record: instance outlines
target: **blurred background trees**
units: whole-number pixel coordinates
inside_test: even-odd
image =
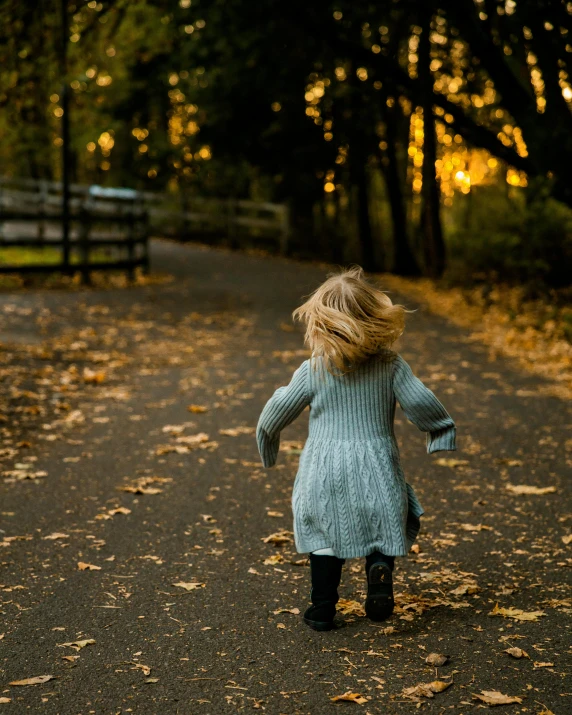
[[[59,0],[43,0],[40,5],[0,0],[0,157],[3,175],[59,178],[63,80],[71,91],[72,176],[76,181],[169,191],[181,196],[210,195],[289,202],[297,253],[339,262],[360,261],[367,269],[471,281],[487,278],[567,286],[572,265],[572,183],[567,175],[572,158],[572,3],[564,0],[394,0],[381,3],[220,0],[65,0],[68,20],[68,61],[64,78],[60,58],[61,14]]]

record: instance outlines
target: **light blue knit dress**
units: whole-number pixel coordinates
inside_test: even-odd
[[[281,431],[298,417],[306,406],[310,406],[309,435],[302,453],[292,495],[295,541],[298,552],[305,553],[330,547],[338,558],[362,557],[378,550],[388,555],[403,556],[408,552],[419,531],[419,519],[423,510],[411,486],[405,482],[393,425],[397,400],[410,421],[427,434],[427,451],[455,450],[456,429],[453,421],[439,400],[412,372],[405,360],[395,352],[384,350],[350,373],[335,377],[324,369],[321,359],[307,360],[296,370],[289,385],[277,389],[262,411],[257,428],[257,440],[263,466],[274,466],[278,455]]]

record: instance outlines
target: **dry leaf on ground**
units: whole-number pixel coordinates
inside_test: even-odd
[[[80,561],[77,565],[79,570],[83,571],[87,570],[91,570],[95,571],[97,570],[101,570],[101,567],[99,566]]]
[[[149,676],[151,672],[151,666],[133,662],[132,664],[134,667],[130,670],[135,670],[140,669],[143,673],[145,676]]]
[[[516,495],[542,495],[556,492],[556,487],[552,486],[539,488],[539,487],[528,485],[514,485],[509,483],[505,485],[506,490]]]
[[[209,441],[209,434],[200,432],[194,435],[183,436],[177,437],[177,442],[182,443],[188,446],[200,444],[204,443]]]
[[[475,525],[468,523],[464,523],[459,526],[464,530],[474,532],[472,531],[492,530],[491,526],[484,525],[479,523]]]
[[[491,706],[495,706],[515,703],[522,704],[522,698],[518,697],[508,696],[501,693],[499,691],[493,690],[488,691],[482,690],[480,694],[473,694],[473,698],[477,699]]]
[[[265,565],[273,565],[284,562],[284,557],[279,553],[272,555],[264,560],[263,563]]]
[[[95,371],[87,367],[85,367],[83,371],[83,379],[85,383],[90,384],[100,384],[105,381],[106,377],[105,371]]]
[[[568,534],[570,535],[560,537],[562,538],[562,542],[566,545],[568,545],[572,543],[572,534]]]
[[[452,685],[452,682],[446,682],[437,680],[429,683],[421,683],[415,686],[403,688],[402,693],[407,698],[418,701],[420,697],[430,698],[434,698],[435,694],[442,692]]]
[[[206,406],[194,404],[190,404],[187,408],[190,412],[195,413],[203,413],[207,411],[208,409]]]
[[[301,454],[304,446],[304,442],[292,440],[282,440],[279,448],[281,452],[285,452],[289,454]]]
[[[163,492],[162,489],[155,487],[150,487],[149,484],[160,483],[160,484],[169,483],[173,481],[171,478],[167,478],[152,476],[148,477],[144,477],[137,480],[134,484],[118,487],[118,490],[130,493],[146,495],[155,495]]]
[[[285,530],[281,530],[283,531],[276,532],[268,536],[261,539],[264,543],[271,543],[277,546],[290,543],[293,543],[293,532]]]
[[[491,616],[500,616],[521,621],[537,621],[538,618],[546,615],[545,611],[540,610],[536,611],[527,612],[521,609],[515,608],[509,608],[499,607],[497,603],[493,609],[488,615]]]
[[[95,639],[83,639],[85,640],[80,640],[66,643],[58,644],[58,647],[71,647],[78,651],[87,646],[87,645],[91,645],[96,643]]]
[[[299,615],[300,613],[300,609],[296,607],[290,609],[284,608],[273,611],[273,615],[278,615],[284,613],[289,613],[295,615]]]
[[[529,656],[525,651],[520,648],[516,647],[510,647],[512,648],[505,649],[504,653],[505,652],[513,657],[513,658],[518,659],[525,658],[529,658]]]
[[[473,582],[468,582],[463,584],[448,592],[453,595],[458,596],[463,596],[469,594],[469,595],[477,593],[479,591],[479,587],[477,583]]]
[[[535,668],[554,667],[555,664],[552,662],[539,662],[535,661],[534,660],[533,665]]]
[[[0,697],[0,704],[6,704],[11,702],[12,700],[11,698],[5,697]]]
[[[449,658],[449,656],[441,654],[435,653],[431,653],[426,657],[425,662],[429,665],[431,665],[436,667],[440,667],[446,664]]]
[[[341,614],[346,615],[354,615],[362,617],[366,616],[364,608],[362,604],[354,600],[340,599],[338,602],[338,610]]]
[[[172,584],[173,586],[182,588],[186,590],[186,591],[190,591],[205,587],[206,583],[192,582],[177,582]]]
[[[358,693],[354,693],[350,691],[348,691],[343,694],[335,696],[331,698],[331,702],[340,702],[344,701],[349,702],[353,702],[360,705],[367,703],[367,699]]]
[[[237,436],[254,434],[256,430],[254,427],[239,426],[234,428],[220,429],[219,434],[226,436],[236,437]]]
[[[55,676],[51,675],[43,675],[10,682],[9,685],[16,686],[21,686],[36,685],[45,683],[55,678]]]
[[[69,535],[64,533],[56,532],[54,532],[50,534],[43,537],[44,540],[56,540],[65,538],[69,538]]]
[[[503,464],[510,467],[518,466],[522,466],[523,465],[523,461],[519,459],[503,458],[498,458],[493,461],[498,464]]]
[[[467,465],[470,463],[466,460],[462,460],[453,458],[439,458],[435,460],[436,465],[443,466],[454,468]]]

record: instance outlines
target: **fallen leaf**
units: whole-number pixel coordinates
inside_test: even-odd
[[[499,607],[497,603],[491,612],[489,612],[488,616],[501,616],[521,621],[537,621],[539,617],[546,615],[545,610],[526,612],[521,609],[515,608],[509,608]]]
[[[182,443],[188,446],[198,444],[204,443],[209,441],[209,434],[201,432],[194,435],[190,435],[177,438],[177,442]]]
[[[64,533],[56,532],[54,532],[50,534],[43,537],[44,540],[56,540],[65,538],[69,538],[69,535]]]
[[[473,694],[473,698],[480,700],[488,705],[493,706],[515,703],[522,704],[522,698],[505,695],[495,690],[486,691],[482,689],[481,694]]]
[[[83,371],[83,379],[85,383],[90,384],[100,384],[105,381],[106,377],[105,371],[94,371],[87,367],[85,367]]]
[[[42,684],[48,682],[56,677],[52,675],[43,675],[10,682],[9,685],[16,686],[24,686]]]
[[[153,684],[159,682],[159,678],[148,678],[143,682],[146,684]]]
[[[480,524],[472,525],[474,524],[465,523],[464,524],[460,524],[460,527],[464,530],[473,532],[476,531],[488,530],[492,530],[492,527],[486,525]]]
[[[454,589],[449,592],[453,595],[460,596],[465,596],[463,595],[478,593],[479,589],[478,585],[474,582],[468,582],[461,585]]]
[[[452,682],[446,682],[437,680],[429,683],[421,683],[415,686],[403,688],[402,694],[406,697],[418,701],[420,697],[430,698],[434,698],[435,693],[439,693],[442,692],[452,685]]]
[[[267,558],[263,561],[264,565],[273,565],[284,562],[284,558],[281,553],[276,553],[278,554],[274,554]]]
[[[112,516],[116,514],[122,514],[126,515],[131,513],[131,510],[125,507],[118,507],[108,511],[108,514]]]
[[[449,656],[441,654],[435,653],[431,653],[426,657],[425,662],[429,665],[437,667],[440,667],[446,664],[449,658]]]
[[[137,480],[134,484],[118,487],[118,490],[131,493],[146,495],[153,495],[162,493],[162,489],[155,487],[150,487],[149,484],[159,483],[161,484],[173,482],[171,478],[168,478],[153,476],[143,477]]]
[[[532,665],[536,668],[550,667],[554,667],[554,663],[550,662],[540,662],[534,661]]]
[[[66,656],[62,656],[62,659],[66,660],[70,662],[74,662],[80,658],[80,656],[78,655],[68,655]]]
[[[463,460],[452,458],[440,458],[435,460],[436,464],[440,466],[444,466],[454,468],[461,466],[465,466],[469,464],[468,460]]]
[[[89,645],[95,644],[97,642],[93,639],[83,639],[85,640],[80,640],[66,643],[58,644],[59,647],[71,647],[78,651]]]
[[[101,570],[101,567],[99,566],[79,561],[77,565],[78,565],[78,569],[82,571],[87,570]]]
[[[271,543],[275,545],[281,545],[289,543],[293,543],[293,532],[284,530],[276,532],[268,536],[261,539],[264,543]]]
[[[194,404],[190,404],[187,409],[191,412],[194,413],[203,413],[207,411],[209,409],[205,406]]]
[[[344,694],[335,696],[331,698],[331,702],[340,702],[342,701],[353,702],[360,705],[367,703],[367,699],[358,693],[354,693],[350,691],[346,691]]]
[[[552,486],[539,488],[540,487],[525,485],[514,485],[509,483],[505,485],[506,490],[516,495],[542,495],[556,492],[556,487]]]
[[[206,583],[192,582],[177,582],[172,584],[173,586],[182,588],[186,590],[186,591],[190,591],[205,587]]]
[[[146,665],[138,663],[133,663],[133,668],[130,669],[133,670],[139,669],[142,670],[142,671],[145,676],[149,676],[151,672],[151,666]]]
[[[220,429],[218,434],[234,437],[242,435],[250,435],[256,433],[256,428],[243,426],[239,426],[234,428]]]
[[[268,510],[267,512],[267,516],[271,517],[280,518],[284,516],[283,512],[277,511]]]
[[[299,615],[300,613],[300,609],[296,607],[295,608],[289,609],[286,608],[280,609],[273,611],[273,615],[278,615],[284,613],[289,613],[295,615]]]
[[[572,533],[566,536],[562,536],[562,542],[566,545],[568,545],[572,543]]]
[[[513,658],[518,659],[525,658],[529,658],[529,656],[525,651],[520,648],[516,647],[510,647],[503,652],[505,652],[513,657]]]
[[[153,487],[147,487],[140,484],[135,485],[127,485],[123,487],[119,487],[118,489],[125,492],[129,493],[145,495],[155,495],[163,492],[163,490],[159,488]]]
[[[362,617],[366,615],[364,608],[362,604],[354,600],[340,599],[338,602],[338,609],[341,614],[346,615],[354,615]]]
[[[0,704],[6,704],[11,702],[12,700],[11,698],[5,697],[0,697]]]
[[[302,453],[304,445],[304,443],[300,441],[287,440],[283,440],[280,445],[280,452],[286,452],[287,454],[298,455]]]

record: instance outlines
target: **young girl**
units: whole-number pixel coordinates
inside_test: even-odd
[[[393,613],[392,574],[395,556],[406,556],[417,535],[423,510],[411,486],[405,482],[393,427],[396,399],[410,421],[427,434],[427,451],[455,450],[455,424],[439,400],[413,373],[403,358],[388,348],[403,332],[405,310],[366,281],[359,267],[329,277],[293,315],[306,323],[305,340],[313,355],[296,370],[289,385],[278,388],[263,410],[257,428],[258,446],[264,467],[274,466],[279,450],[280,432],[310,406],[309,433],[301,458],[292,496],[295,542],[299,553],[310,553],[312,605],[304,613],[305,624],[318,631],[333,629],[342,566],[346,558],[366,557],[367,593],[365,608],[368,618],[382,622]]]

